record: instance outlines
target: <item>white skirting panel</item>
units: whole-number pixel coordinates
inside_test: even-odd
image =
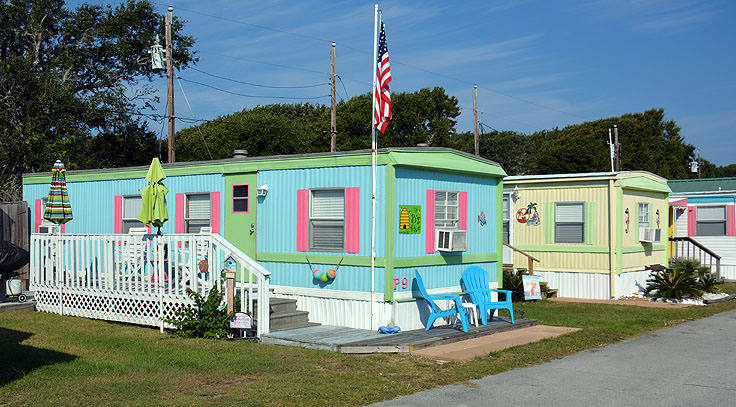
[[[549,289],[558,289],[557,295],[560,297],[583,298],[588,299],[610,299],[610,279],[608,274],[569,272],[535,271],[535,274],[540,275],[540,281],[547,281]]]
[[[647,285],[647,281],[650,277],[651,271],[647,270],[643,270],[639,271],[625,272],[615,276],[614,283],[615,298],[631,296],[637,296],[643,294]]]
[[[721,276],[726,279],[731,280],[736,280],[736,265],[732,264],[721,264]]]

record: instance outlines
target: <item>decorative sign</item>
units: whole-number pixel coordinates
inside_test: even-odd
[[[525,300],[541,299],[541,292],[539,280],[539,276],[533,275],[523,275],[522,278],[524,288],[524,292]]]
[[[478,217],[478,221],[481,226],[485,226],[487,222],[485,213],[482,210],[480,214]]]
[[[251,317],[247,314],[242,312],[237,312],[234,317],[230,321],[230,328],[239,329],[252,329],[252,321]]]
[[[660,228],[660,212],[658,208],[656,211],[656,220],[657,228]]]
[[[394,278],[394,290],[396,290],[399,285],[400,285],[402,289],[406,289],[408,286],[408,281],[407,277],[403,277],[402,279],[396,278]]]
[[[540,217],[537,210],[536,205],[538,204],[530,202],[530,203],[526,208],[522,208],[517,211],[516,216],[517,221],[528,226],[539,226],[540,222]]]
[[[417,234],[421,233],[421,206],[417,205],[399,205],[399,234]]]
[[[236,270],[237,268],[237,261],[231,256],[229,256],[225,259],[224,264],[224,269],[227,270]]]
[[[625,232],[628,233],[629,231],[629,223],[630,225],[629,215],[630,213],[628,207],[625,211],[625,223],[626,227]]]

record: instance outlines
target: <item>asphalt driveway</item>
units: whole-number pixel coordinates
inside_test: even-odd
[[[445,386],[376,404],[390,406],[546,406],[727,406],[736,405],[736,309],[707,318],[689,322],[635,339],[574,355],[536,366],[511,371],[473,381],[473,385],[457,385]]]

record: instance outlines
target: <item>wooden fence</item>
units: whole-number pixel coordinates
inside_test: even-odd
[[[30,215],[28,205],[24,200],[20,202],[0,202],[0,241],[8,241],[26,250],[30,251]],[[28,288],[29,274],[29,266],[27,265],[18,270],[23,281],[24,290]]]

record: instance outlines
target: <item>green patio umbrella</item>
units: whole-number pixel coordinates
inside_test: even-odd
[[[160,229],[168,219],[166,196],[168,189],[162,182],[166,177],[158,158],[153,158],[152,162],[147,172],[146,179],[150,184],[141,190],[142,202],[142,207],[136,219],[147,225],[152,225]]]
[[[47,200],[44,214],[44,218],[55,224],[59,225],[64,224],[73,219],[71,207],[67,192],[64,163],[57,159],[52,169],[52,177],[50,189]]]

